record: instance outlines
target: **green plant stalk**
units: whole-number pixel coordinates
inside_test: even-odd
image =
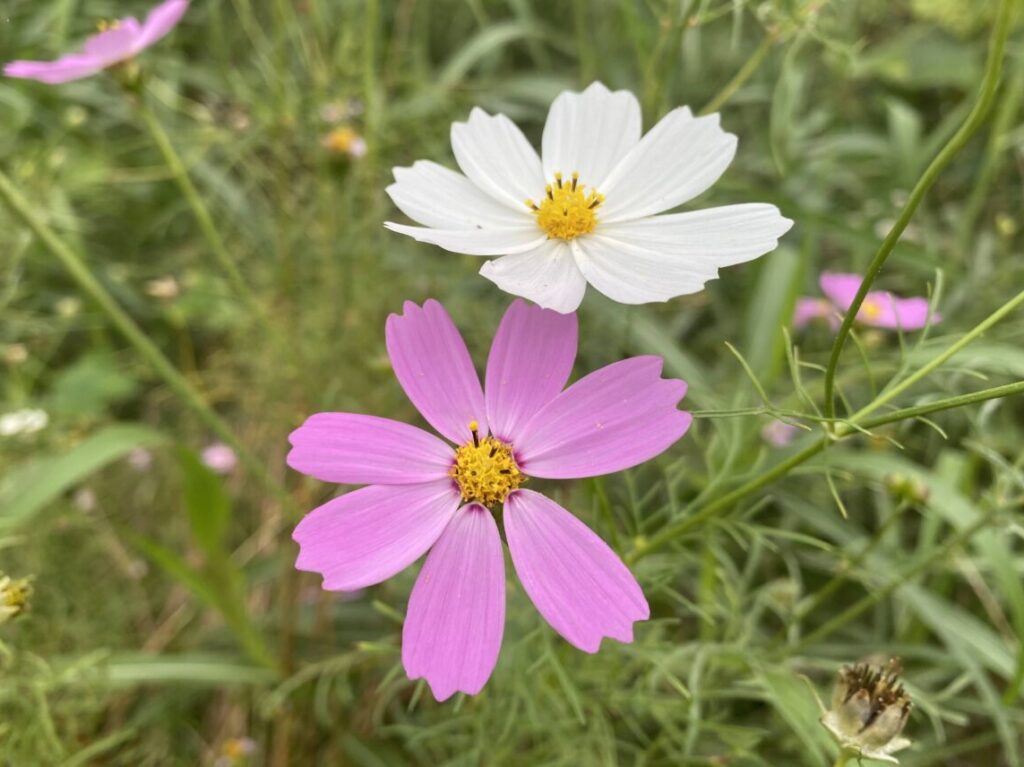
[[[261,463],[234,434],[230,428],[120,306],[101,283],[96,279],[82,258],[55,233],[32,209],[31,205],[4,173],[0,170],[0,197],[12,211],[39,239],[43,244],[61,263],[79,286],[100,308],[114,326],[167,385],[214,433],[234,450],[245,467],[269,491],[282,502],[290,504],[291,500],[287,490],[268,475]]]
[[[982,125],[994,102],[999,83],[1012,14],[1013,0],[1002,0],[993,30],[986,68],[976,103],[962,125],[932,161],[916,184],[899,216],[869,265],[855,297],[845,314],[833,344],[824,378],[824,413],[829,418],[835,418],[835,377],[837,365],[846,341],[865,298],[882,267],[896,245],[924,197],[944,169],[963,148]]]
[[[133,100],[137,110],[151,137],[158,148],[174,180],[185,198],[214,257],[227,277],[234,291],[245,303],[247,307],[266,329],[275,332],[269,322],[263,308],[249,287],[227,250],[209,210],[193,183],[181,158],[159,120],[149,105],[145,93],[138,92]]]
[[[824,450],[829,444],[873,427],[980,402],[1024,393],[1023,381],[893,411],[878,417],[860,422],[855,419],[837,422],[833,435],[824,437],[806,447],[770,469],[711,502],[699,512],[667,526],[654,536],[640,542],[625,558],[632,563],[660,548],[691,529],[712,518],[757,490],[773,482]]]
[[[982,164],[962,214],[957,240],[957,253],[961,258],[965,258],[972,242],[976,224],[982,213],[999,163],[999,157],[1010,145],[1005,136],[1014,126],[1024,92],[1024,56],[1019,56],[1009,84],[1005,87],[1005,94],[996,112]]]
[[[757,70],[767,57],[771,50],[778,41],[778,35],[769,33],[764,37],[759,45],[740,69],[712,99],[699,111],[698,115],[706,115],[714,112],[721,108],[732,96]]]
[[[1021,291],[938,355],[901,382],[883,391],[870,403],[853,415],[849,420],[855,422],[888,403],[920,381],[993,326],[1024,303],[1024,291]]]
[[[856,752],[843,748],[839,753],[833,767],[846,767],[846,766],[850,760],[857,756]]]

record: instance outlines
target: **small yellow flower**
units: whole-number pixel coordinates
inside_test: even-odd
[[[215,763],[215,767],[238,767],[247,763],[249,757],[256,752],[256,744],[252,739],[245,737],[236,737],[225,740],[222,745]]]
[[[831,709],[822,716],[821,722],[843,749],[853,752],[859,757],[894,763],[899,762],[892,754],[909,746],[910,740],[900,736],[913,705],[899,680],[900,666],[898,659],[893,659],[884,667],[862,664],[842,667],[833,693]]]
[[[32,590],[29,578],[14,580],[0,572],[0,625],[18,617],[28,608]]]
[[[366,155],[367,147],[365,141],[354,129],[348,126],[338,126],[323,137],[321,144],[331,155],[346,155],[353,159],[358,159]]]

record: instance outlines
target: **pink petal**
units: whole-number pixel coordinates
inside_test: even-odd
[[[888,292],[882,291],[871,291],[867,295],[857,318],[863,324],[877,327],[909,331],[921,329],[928,323],[929,303],[924,297],[901,299]]]
[[[189,6],[189,0],[167,0],[151,10],[147,16],[143,25],[136,44],[136,52],[148,47],[168,34],[180,21]]]
[[[471,438],[469,422],[476,421],[482,434],[487,431],[486,411],[482,389],[465,343],[443,306],[431,298],[421,307],[408,300],[404,305],[405,315],[389,315],[386,325],[386,345],[396,376],[409,398],[423,416],[439,433],[458,444],[467,443]]]
[[[349,484],[411,484],[431,481],[445,477],[453,462],[453,449],[436,437],[414,426],[384,418],[350,413],[319,413],[312,416],[288,437],[293,447],[287,458],[288,465],[295,470],[326,482]]]
[[[633,641],[633,623],[649,618],[649,608],[640,586],[626,566],[604,541],[560,505],[540,494],[529,490],[519,490],[509,496],[504,505],[504,525],[509,548],[515,569],[526,592],[545,620],[572,645],[586,652],[597,652],[604,636],[628,643]]]
[[[823,292],[838,308],[843,313],[850,307],[863,279],[859,274],[824,272],[819,277],[819,284]]]
[[[792,323],[795,328],[802,328],[815,319],[822,319],[833,320],[836,313],[835,307],[826,299],[821,299],[805,297],[800,297],[796,303]]]
[[[895,312],[897,316],[900,328],[904,330],[914,330],[922,328],[929,324],[938,324],[942,318],[938,312],[932,312],[929,319],[930,301],[922,297],[902,299],[895,299]]]
[[[345,494],[315,509],[304,517],[293,532],[293,539],[301,546],[295,568],[322,574],[324,589],[351,591],[384,581],[414,563],[437,541],[457,510],[460,502],[460,494],[450,480],[441,480],[423,484],[396,486],[374,485]]]
[[[484,507],[473,503],[458,511],[429,554],[411,594],[402,639],[402,661],[410,679],[426,678],[437,701],[443,701],[458,691],[473,695],[480,691],[492,673],[500,650],[504,624],[505,598],[504,561],[500,537],[494,519]]]
[[[686,383],[676,379],[663,380],[659,378],[663,362],[660,357],[644,356],[629,359],[607,366],[579,380],[542,408],[523,428],[514,445],[518,462],[526,474],[539,477],[563,479],[607,474],[637,465],[663,452],[686,432],[692,420],[690,413],[677,410],[677,405],[686,393]]]
[[[89,37],[84,44],[83,49],[86,55],[92,56],[101,61],[107,66],[130,58],[137,51],[136,44],[140,29],[138,22],[133,18],[120,20],[116,26]]]
[[[575,313],[566,315],[529,304],[518,298],[508,308],[496,332],[487,363],[485,393],[488,423],[493,434],[503,440],[514,442],[518,431],[543,406],[555,397],[565,385],[571,372],[577,348],[578,325]]]
[[[93,56],[82,54],[72,54],[53,61],[16,61],[6,64],[3,71],[6,76],[17,78],[29,79],[49,84],[57,84],[85,78],[91,76],[104,68],[105,63]]]

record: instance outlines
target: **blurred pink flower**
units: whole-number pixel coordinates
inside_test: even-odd
[[[237,457],[234,451],[228,446],[220,442],[215,442],[203,449],[200,456],[202,463],[214,472],[218,474],[224,475],[229,473],[235,469],[237,465]]]
[[[144,472],[148,470],[152,464],[153,460],[153,454],[148,450],[144,448],[134,448],[128,455],[127,460],[130,466],[135,470],[140,472]]]
[[[503,523],[513,565],[528,596],[548,623],[571,644],[585,652],[596,653],[604,636],[631,643],[634,622],[649,618],[649,608],[638,582],[611,548],[570,512],[540,493],[519,487],[531,478],[564,479],[595,476],[628,469],[661,453],[685,434],[693,418],[676,407],[686,391],[685,381],[660,379],[663,360],[653,356],[631,358],[602,368],[565,388],[577,353],[577,318],[515,300],[504,315],[493,341],[482,388],[465,343],[442,305],[430,299],[422,306],[406,301],[403,315],[391,315],[386,322],[386,345],[397,379],[421,414],[448,442],[413,426],[380,417],[346,413],[316,413],[290,436],[289,466],[325,482],[369,485],[329,501],[305,516],[292,535],[301,547],[296,568],[321,573],[326,590],[351,591],[384,581],[430,551],[410,596],[402,641],[402,660],[409,678],[425,678],[438,701],[458,692],[479,693],[495,667],[503,636],[506,588],[501,537],[489,506],[504,506]]]
[[[784,447],[791,443],[796,436],[802,431],[799,427],[779,420],[774,420],[764,426],[761,432],[762,439],[769,444],[775,447]]]
[[[176,26],[189,6],[189,0],[166,0],[151,11],[142,23],[131,17],[115,21],[102,31],[88,38],[81,52],[65,55],[54,61],[14,61],[5,65],[3,72],[8,77],[30,79],[49,84],[57,84],[85,78],[114,65],[130,59],[162,38]]]
[[[929,317],[929,301],[924,297],[900,298],[887,291],[872,291],[867,294],[856,318],[859,323],[869,326],[907,331],[921,329],[930,323],[937,324],[942,317],[936,312]],[[835,330],[840,324],[839,316],[850,307],[863,279],[859,274],[824,272],[820,275],[819,284],[827,298],[816,298],[806,297],[798,299],[793,318],[794,327],[800,328],[817,318],[826,319]]]

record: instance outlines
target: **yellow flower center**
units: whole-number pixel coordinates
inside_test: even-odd
[[[109,21],[107,20],[102,20],[97,23],[98,32],[104,32],[117,29],[121,26],[121,20],[115,20]]]
[[[13,580],[0,573],[0,624],[16,617],[26,610],[31,593],[31,586],[28,579]]]
[[[360,137],[351,127],[338,127],[327,134],[323,140],[323,145],[329,152],[337,154],[343,154],[349,152]]]
[[[477,421],[469,424],[473,439],[455,450],[455,462],[448,474],[458,483],[463,501],[467,502],[474,501],[489,507],[503,502],[509,493],[519,487],[527,478],[520,470],[516,463],[510,446],[491,436],[479,438]]]
[[[596,209],[604,202],[604,196],[592,189],[587,193],[585,185],[579,183],[579,173],[573,172],[570,181],[566,181],[559,171],[555,176],[554,184],[548,184],[545,188],[545,196],[538,205],[533,199],[526,201],[527,206],[533,211],[539,227],[547,233],[550,238],[569,240],[593,231],[597,224]]]
[[[882,308],[876,301],[868,299],[864,301],[861,307],[860,314],[864,320],[876,320],[882,314]]]

